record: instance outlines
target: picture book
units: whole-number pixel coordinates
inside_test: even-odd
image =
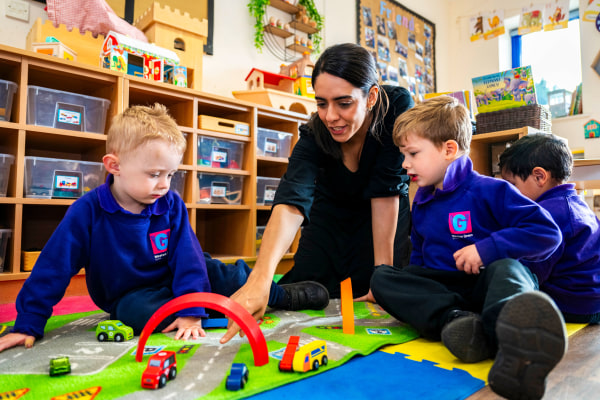
[[[472,79],[473,87],[473,92],[478,113],[482,113],[518,107],[537,103],[534,82],[532,75],[531,66],[524,66],[501,72],[474,78]]]
[[[458,99],[459,103],[466,107],[469,111],[471,119],[475,118],[474,117],[474,112],[472,98],[470,91],[466,90],[465,91],[449,92],[428,93],[423,96],[425,100],[438,96],[442,95],[446,95]]]

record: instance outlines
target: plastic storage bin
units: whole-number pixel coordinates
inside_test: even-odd
[[[13,155],[5,154],[0,154],[0,197],[6,197],[9,177],[10,173],[11,166],[14,162],[15,157]]]
[[[10,121],[12,108],[13,98],[14,94],[18,88],[18,84],[8,81],[4,80],[0,80],[0,121]]]
[[[261,177],[257,177],[257,194],[256,205],[267,205],[272,204],[275,196],[275,193],[279,184],[280,180],[279,178]]]
[[[64,129],[68,130],[85,132],[104,133],[107,113],[110,104],[110,100],[89,96],[56,90],[35,86],[28,86],[27,117],[27,124],[38,125]]]
[[[25,156],[25,196],[36,198],[77,198],[105,182],[105,171],[103,163],[28,156]]]
[[[187,174],[187,171],[182,170],[178,170],[173,176],[171,180],[170,189],[171,190],[177,192],[182,199],[184,198],[185,179]]]
[[[258,156],[285,157],[289,157],[290,153],[292,133],[282,132],[264,128],[258,128],[258,131],[256,143]]]
[[[12,235],[12,229],[0,229],[0,257],[1,255],[0,262],[0,272],[4,272],[4,268],[6,257],[7,244]]]
[[[242,196],[243,176],[199,173],[198,174],[200,193],[198,203],[209,204],[241,204]]]
[[[199,136],[198,141],[198,165],[217,168],[241,169],[243,161],[243,153],[245,143],[236,141],[211,137],[205,136]]]

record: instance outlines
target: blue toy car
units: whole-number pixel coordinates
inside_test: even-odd
[[[242,363],[233,363],[230,371],[230,375],[227,377],[226,384],[226,389],[231,391],[235,391],[243,389],[248,380],[249,372],[246,364]]]

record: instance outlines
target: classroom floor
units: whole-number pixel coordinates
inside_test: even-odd
[[[584,399],[600,399],[600,325],[590,325],[569,337],[569,346],[567,354],[550,374],[547,380],[547,386],[544,399],[561,400]],[[468,397],[467,400],[494,400],[503,398],[492,392],[488,385],[487,386],[476,393]]]

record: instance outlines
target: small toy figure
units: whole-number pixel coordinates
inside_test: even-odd
[[[69,357],[64,356],[62,357],[54,358],[50,360],[49,371],[49,376],[53,377],[55,376],[67,374],[71,372],[71,367]]]
[[[236,391],[244,388],[248,380],[249,372],[246,364],[242,363],[233,363],[230,371],[230,375],[227,377],[226,384],[226,389],[232,391]]]
[[[96,330],[96,334],[97,340],[101,342],[109,340],[113,340],[116,342],[122,342],[125,340],[129,340],[133,338],[133,330],[130,326],[124,325],[120,320],[106,320],[98,324]]]
[[[177,375],[177,365],[175,352],[171,351],[162,351],[149,358],[147,367],[142,375],[141,384],[143,388],[153,389],[162,388],[166,385],[167,380],[174,380]]]

